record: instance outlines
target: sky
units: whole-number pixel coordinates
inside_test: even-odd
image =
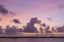
[[[4,5],[4,7],[5,9],[8,10],[9,13],[5,15],[5,14],[3,15],[3,13],[2,12],[0,12],[0,17],[2,21],[0,21],[0,24],[4,28],[6,27],[6,25],[10,25],[11,26],[15,25],[15,26],[21,27],[27,24],[26,23],[28,23],[30,21],[30,19],[36,17],[43,22],[42,23],[46,23],[47,25],[50,25],[51,27],[54,27],[54,26],[63,26],[64,25],[64,0],[0,0],[0,5]],[[16,24],[16,23],[12,22],[13,19],[18,19],[21,22],[21,24]],[[12,13],[15,15],[12,15]],[[9,12],[12,12],[12,13]],[[11,22],[10,21],[11,21]]]

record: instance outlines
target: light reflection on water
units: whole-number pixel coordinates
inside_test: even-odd
[[[64,42],[64,38],[19,38],[15,39],[7,38],[0,38],[0,42]]]
[[[64,33],[55,34],[49,33],[44,34],[36,33],[20,33],[16,34],[0,34],[0,37],[52,37],[50,36],[55,37],[64,37]]]
[[[14,39],[10,38],[0,38],[0,40],[0,42],[64,42],[64,38],[13,38]],[[0,34],[0,37],[2,36],[22,36],[29,35],[27,36],[31,35],[29,36],[33,35],[31,36],[38,36],[36,37],[40,36],[42,37],[45,36],[51,36],[49,35],[56,36],[63,36],[64,37],[64,34],[44,34],[46,35],[42,34],[25,34],[27,33],[23,34],[21,33],[19,34],[13,34],[15,35],[11,34]]]

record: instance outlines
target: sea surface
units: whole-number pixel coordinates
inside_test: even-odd
[[[10,38],[0,38],[0,42],[64,42],[64,38],[18,38],[14,39]]]
[[[0,42],[64,42],[64,38],[0,38]],[[63,32],[62,34],[31,34],[33,33],[25,34],[27,33],[23,34],[21,33],[19,34],[0,34],[0,37],[52,37],[50,36],[55,37],[64,37],[64,36]]]

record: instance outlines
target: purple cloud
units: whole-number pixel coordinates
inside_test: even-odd
[[[52,21],[54,20],[50,18],[46,18],[50,21]]]
[[[6,9],[4,5],[0,5],[0,13],[2,13],[2,15],[7,15],[9,13],[13,15],[14,13]]]
[[[17,24],[21,24],[21,22],[17,19],[13,19],[13,22]]]

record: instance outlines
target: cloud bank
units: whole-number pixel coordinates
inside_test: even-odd
[[[38,18],[36,17],[35,18],[32,18],[30,19],[29,23],[27,23],[27,26],[24,26],[23,29],[21,28],[18,29],[18,27],[14,26],[11,27],[8,25],[6,26],[5,33],[10,33],[11,32],[11,33],[13,32],[16,33],[16,32],[28,32],[28,33],[44,33],[45,30],[45,33],[53,33],[54,32],[54,33],[58,33],[59,32],[59,33],[64,33],[64,26],[61,26],[61,27],[56,27],[56,30],[55,27],[52,27],[50,31],[50,26],[49,25],[46,25],[46,23],[41,23],[41,20],[38,20]],[[13,22],[17,24],[17,23],[20,23],[18,19],[13,19]],[[38,30],[37,27],[34,26],[36,22],[36,24],[40,24],[40,28],[39,28],[39,31]],[[0,26],[0,33],[3,33],[3,29],[2,29],[2,26]],[[44,26],[42,27],[42,26]],[[40,31],[40,32],[39,32]]]

